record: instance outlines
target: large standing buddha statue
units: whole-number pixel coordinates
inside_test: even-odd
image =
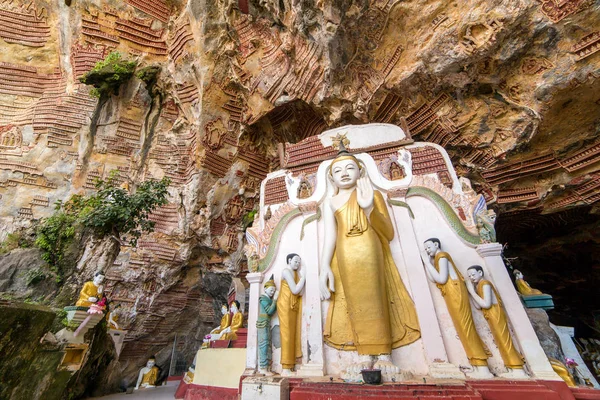
[[[391,254],[389,243],[393,238],[394,231],[383,196],[379,191],[373,189],[365,168],[356,158],[345,150],[341,141],[341,150],[329,167],[328,176],[337,192],[323,203],[323,216],[325,231],[321,263],[320,288],[322,300],[329,299],[332,292],[336,293],[330,303],[324,334],[326,343],[341,350],[356,350],[361,357],[359,363],[349,369],[349,374],[358,373],[362,369],[374,367],[392,373],[400,371],[392,364],[391,355],[392,349],[412,343],[421,336],[414,304],[403,283]],[[371,356],[377,356],[376,364],[372,365]]]

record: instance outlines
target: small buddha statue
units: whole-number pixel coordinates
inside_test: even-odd
[[[151,356],[148,360],[145,367],[140,370],[135,390],[138,390],[140,387],[145,388],[155,387],[157,382],[159,373],[159,369],[156,365],[156,360],[154,356]]]
[[[476,307],[482,311],[491,331],[505,366],[509,369],[511,377],[526,376],[524,369],[524,362],[523,358],[514,345],[508,325],[508,320],[502,305],[502,301],[500,297],[492,283],[484,278],[483,268],[477,264],[468,268],[467,272],[470,281],[467,281],[467,288],[474,301]]]
[[[76,302],[76,306],[90,307],[92,304],[97,303],[101,296],[103,292],[103,288],[102,283],[106,275],[100,271],[95,273],[93,280],[85,283],[80,293],[78,301]]]
[[[221,312],[223,316],[221,320],[220,326],[215,328],[204,338],[202,348],[208,348],[210,341],[219,340],[226,329],[230,326],[231,322],[231,316],[227,305],[223,304],[221,308]]]
[[[237,340],[237,334],[238,329],[242,327],[243,323],[243,314],[239,310],[240,304],[236,299],[231,303],[230,310],[230,315],[233,315],[230,326],[224,329],[221,333],[221,340]]]
[[[109,328],[109,329],[113,329],[120,330],[118,323],[119,318],[119,314],[118,310],[121,306],[121,304],[118,304],[115,308],[108,313],[107,317]]]
[[[524,296],[539,295],[544,294],[540,290],[532,288],[523,278],[523,274],[519,270],[515,269],[513,273],[515,277],[515,281],[517,289],[520,294]]]

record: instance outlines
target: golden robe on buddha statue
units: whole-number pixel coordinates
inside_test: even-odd
[[[227,312],[223,316],[220,323],[220,326],[212,331],[210,332],[217,334],[224,330],[228,327],[230,326],[231,319],[231,315]]]
[[[85,283],[80,293],[78,301],[76,302],[76,306],[89,307],[94,303],[89,301],[89,297],[100,298],[102,293],[102,292],[98,290],[100,288],[91,281]]]
[[[481,339],[476,330],[472,314],[469,298],[469,294],[465,284],[464,277],[456,267],[450,255],[446,252],[440,252],[435,255],[434,263],[435,269],[440,270],[439,263],[440,259],[445,258],[448,260],[449,267],[453,269],[458,278],[456,281],[449,276],[445,284],[436,283],[446,303],[450,315],[460,340],[464,348],[471,365],[476,366],[483,366],[487,365],[487,359],[489,355]]]
[[[242,327],[243,323],[243,315],[241,312],[237,311],[233,316],[230,326],[230,332],[228,332],[222,335],[220,339],[223,340],[236,340],[237,338],[237,333],[238,329]],[[226,316],[230,316],[229,312]]]
[[[409,344],[420,338],[420,331],[414,304],[403,283],[391,254],[389,243],[394,237],[394,231],[383,196],[378,191],[374,191],[373,207],[369,219],[357,201],[357,193],[355,189],[346,203],[336,210],[334,214],[337,225],[337,235],[334,253],[331,262],[331,267],[334,277],[335,291],[332,295],[333,300],[330,304],[324,335],[326,343],[341,350],[357,350],[359,354],[368,355],[390,354],[392,349]]]
[[[277,302],[277,310],[280,322],[281,342],[281,364],[284,369],[290,369],[294,367],[297,358],[302,356],[301,345],[301,326],[302,309],[301,296],[293,294],[286,280],[282,278],[280,293]],[[297,271],[293,271],[294,282],[298,282]]]
[[[516,349],[513,343],[509,329],[506,315],[502,307],[501,299],[493,285],[485,279],[481,279],[477,284],[476,290],[480,297],[484,297],[484,286],[489,284],[498,302],[487,309],[483,308],[482,311],[488,323],[496,344],[498,347],[505,366],[514,369],[522,369],[524,364],[523,358]]]

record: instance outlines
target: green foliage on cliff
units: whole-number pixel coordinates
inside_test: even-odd
[[[120,242],[126,234],[130,245],[135,246],[140,236],[144,233],[153,231],[154,223],[148,219],[149,215],[154,209],[167,203],[168,188],[170,181],[167,177],[159,181],[155,180],[143,181],[132,194],[125,188],[119,186],[119,177],[117,171],[113,171],[106,180],[98,180],[96,184],[96,192],[88,196],[74,195],[66,202],[56,202],[54,215],[43,220],[38,229],[36,243],[43,251],[42,257],[59,276],[66,248],[75,237],[77,230],[89,229],[95,237],[99,239],[112,236]]]
[[[171,181],[166,177],[159,181],[155,180],[150,180],[142,182],[133,193],[117,185],[118,174],[112,174],[106,181],[100,180],[96,183],[97,193],[87,199],[90,211],[82,215],[81,221],[84,226],[92,229],[97,237],[106,237],[112,235],[119,239],[124,235],[128,236],[130,246],[136,246],[138,238],[145,232],[152,232],[155,224],[148,219],[150,213],[158,207],[167,204],[168,187]]]
[[[79,80],[84,84],[94,86],[90,94],[96,97],[107,97],[118,92],[120,86],[132,77],[137,65],[135,61],[124,60],[119,52],[113,51],[102,61],[100,61],[89,71],[82,76]]]
[[[0,255],[5,254],[17,248],[22,248],[31,247],[32,243],[23,235],[17,232],[18,233],[11,233],[7,235],[4,241],[0,243]]]

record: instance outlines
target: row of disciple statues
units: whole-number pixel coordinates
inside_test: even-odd
[[[342,150],[330,165],[327,175],[336,190],[333,195],[325,199],[323,206],[324,242],[321,254],[319,284],[321,299],[330,301],[323,334],[325,343],[337,349],[358,351],[358,362],[348,368],[347,374],[354,375],[364,369],[377,368],[389,376],[399,372],[399,368],[393,364],[391,354],[393,349],[413,343],[421,337],[420,329],[414,304],[400,276],[391,254],[389,242],[394,238],[394,229],[382,194],[371,185],[364,165],[341,146]],[[513,375],[523,374],[524,361],[513,343],[501,299],[491,282],[485,279],[483,268],[476,265],[468,268],[468,279],[464,278],[448,253],[442,250],[440,240],[432,238],[425,241],[422,256],[427,276],[441,291],[453,323],[473,369],[473,374],[491,376],[486,362],[490,355],[475,328],[470,301],[483,312],[505,365]],[[289,254],[286,258],[287,266],[283,269],[280,290],[277,290],[272,276],[264,285],[264,294],[260,296],[257,325],[259,362],[259,373],[269,375],[271,362],[271,318],[277,311],[280,325],[282,374],[287,375],[293,371],[297,358],[302,356],[300,334],[302,310],[300,296],[305,283],[305,275],[299,254]]]

